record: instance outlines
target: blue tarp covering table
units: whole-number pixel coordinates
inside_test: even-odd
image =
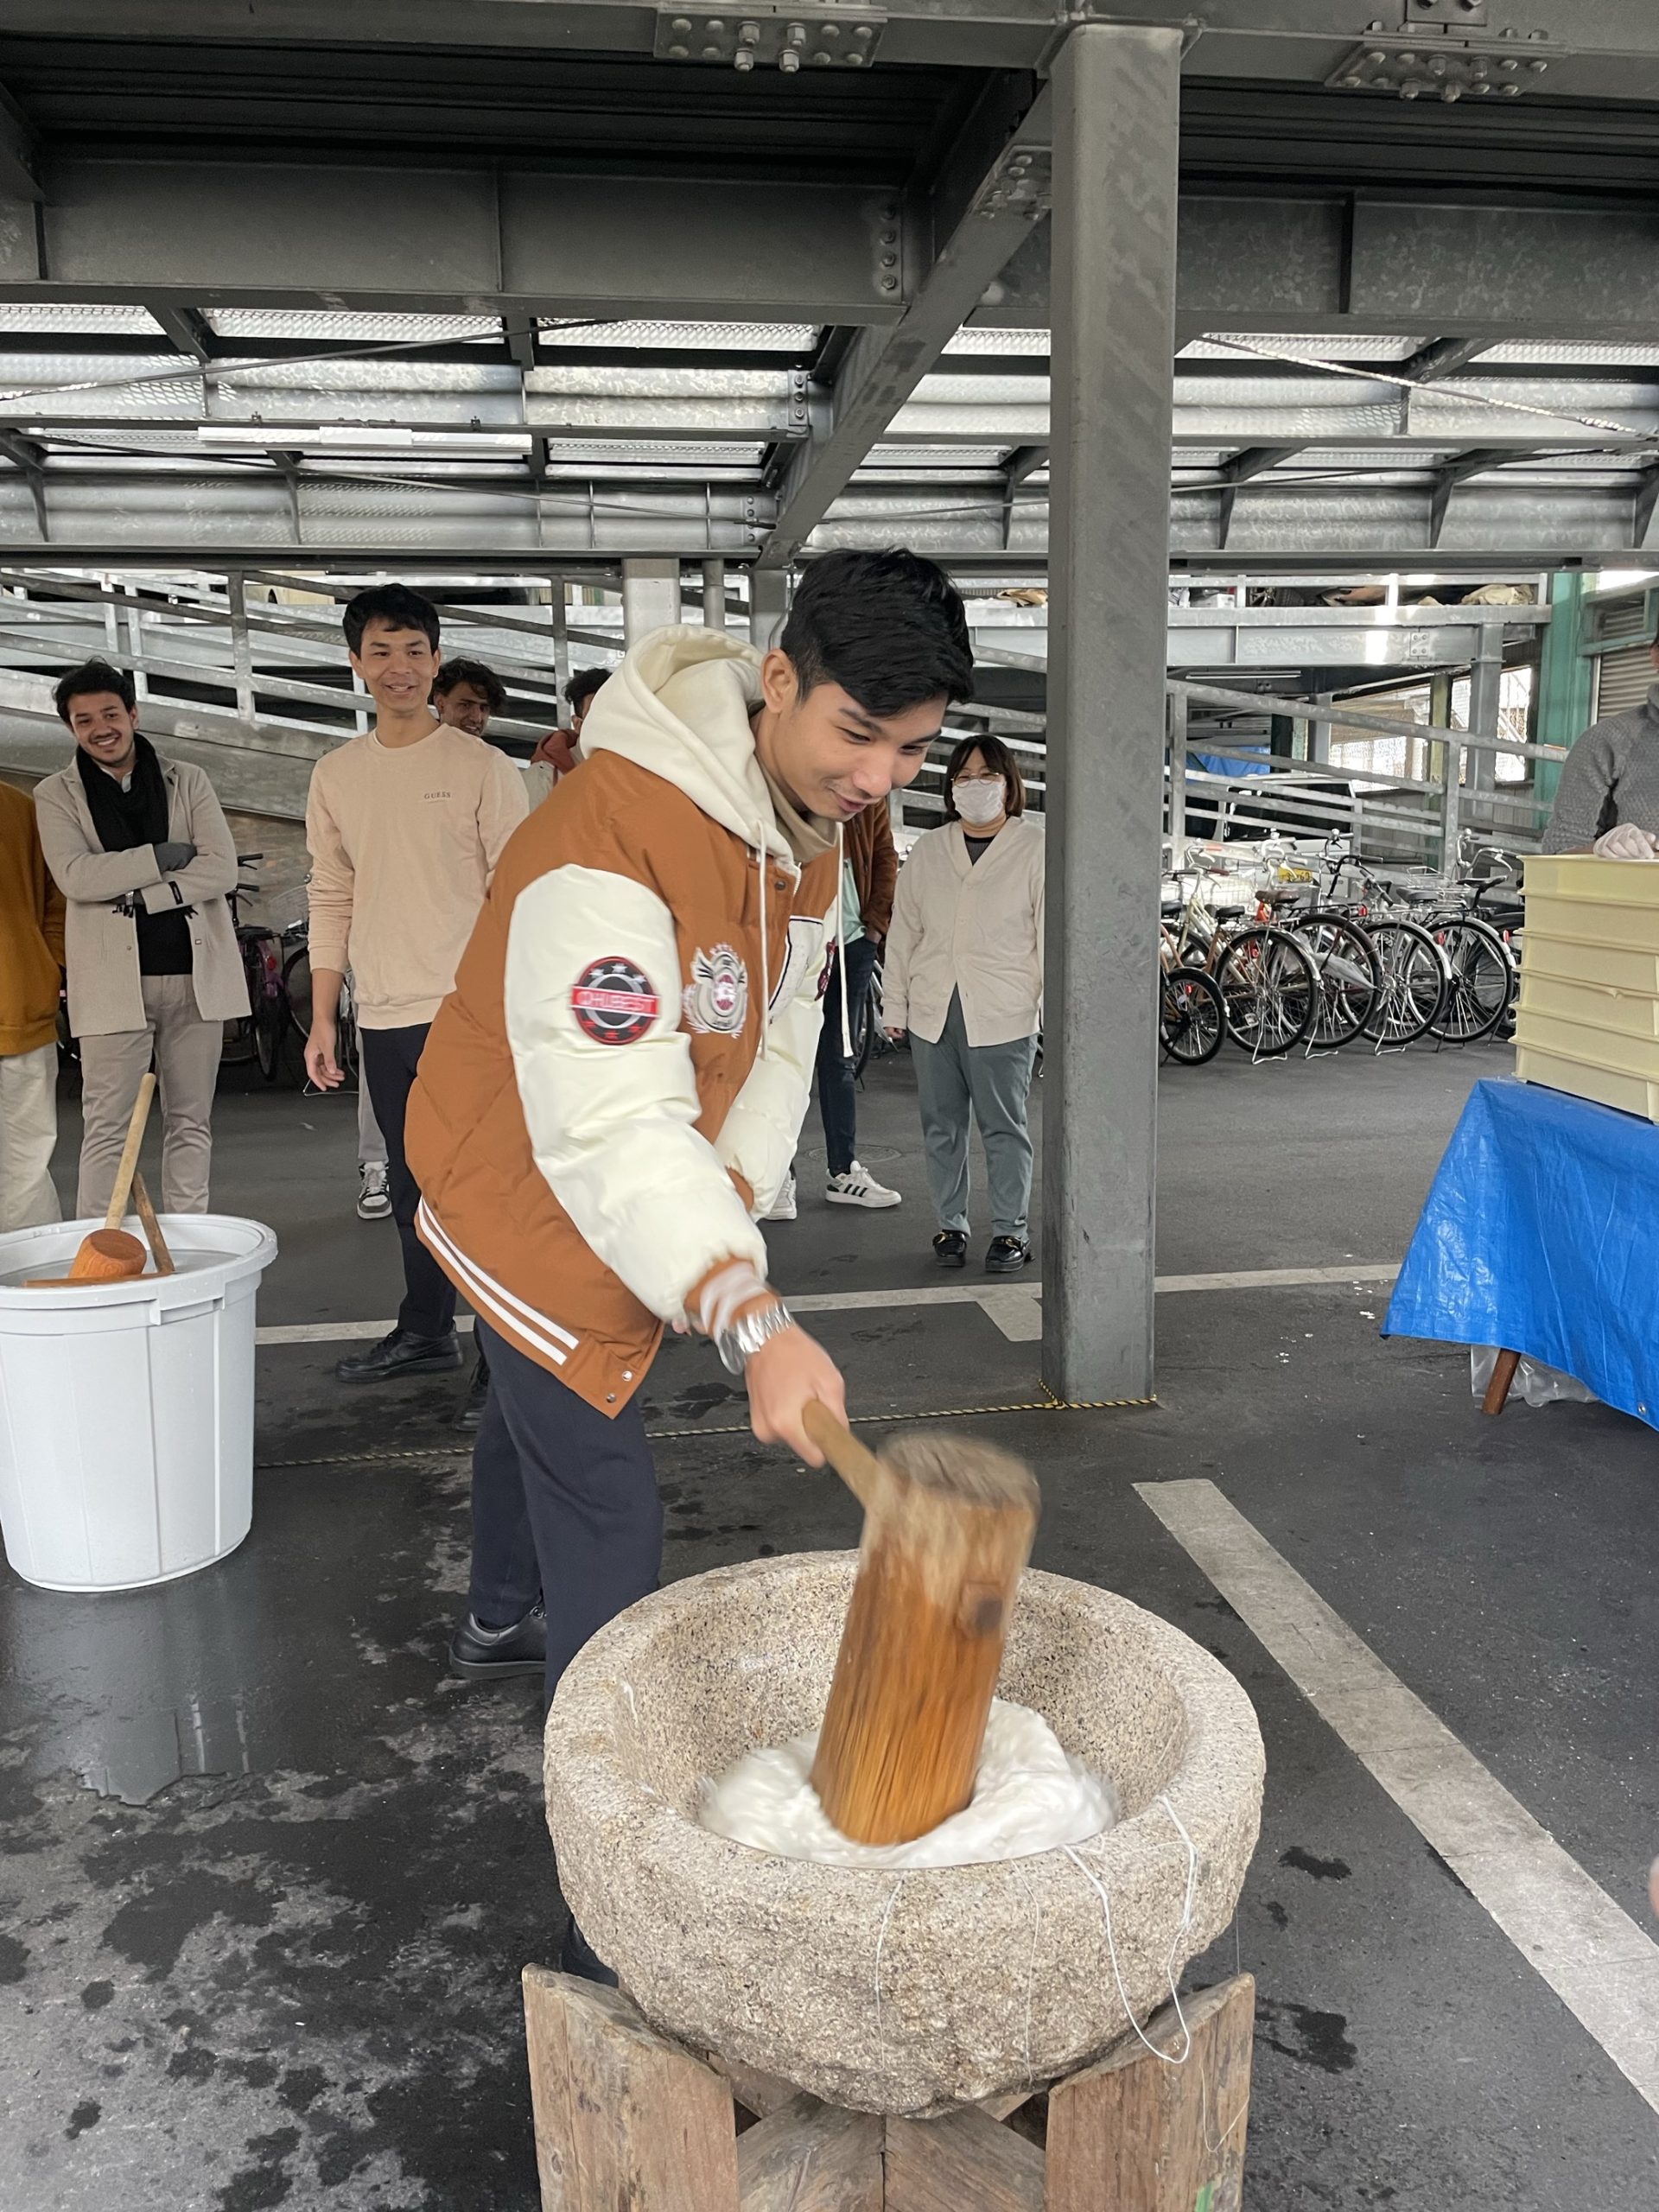
[[[1659,1128],[1640,1118],[1513,1078],[1478,1083],[1440,1162],[1395,1289],[1382,1332],[1510,1349],[1574,1376],[1605,1402],[1659,1427]]]

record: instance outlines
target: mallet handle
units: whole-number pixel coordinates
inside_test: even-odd
[[[868,1511],[887,1480],[879,1461],[820,1401],[809,1402],[803,1413],[802,1424],[806,1433]]]

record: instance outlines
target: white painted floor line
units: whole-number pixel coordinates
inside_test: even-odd
[[[1041,1281],[1030,1280],[1007,1283],[966,1281],[907,1288],[785,1294],[792,1310],[803,1313],[978,1304],[1010,1341],[1039,1341],[1041,1336]],[[1346,1283],[1363,1285],[1392,1281],[1398,1271],[1398,1262],[1161,1276],[1155,1281],[1158,1294],[1298,1287]],[[256,1341],[264,1346],[378,1340],[395,1325],[391,1319],[274,1325],[257,1329]],[[471,1316],[462,1315],[456,1326],[469,1331]]]
[[[1190,1479],[1136,1484],[1136,1491],[1338,1735],[1464,1883],[1524,1958],[1558,1995],[1651,2107],[1659,2112],[1659,1945],[1616,1904],[1415,1694],[1401,1681],[1209,1480]]]
[[[1400,1262],[1294,1268],[1157,1277],[1155,1287],[1160,1294],[1294,1287],[1345,1283],[1358,1285],[1392,1282],[1398,1274]]]

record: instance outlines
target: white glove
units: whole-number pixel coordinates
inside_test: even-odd
[[[1596,840],[1592,851],[1597,856],[1617,861],[1649,861],[1659,856],[1659,848],[1647,831],[1632,823],[1624,823],[1615,826]]]

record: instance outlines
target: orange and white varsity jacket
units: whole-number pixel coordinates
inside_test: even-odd
[[[839,899],[836,846],[797,861],[755,754],[748,712],[759,697],[760,655],[717,632],[685,626],[645,638],[597,696],[583,728],[583,759],[508,842],[449,996],[435,1017],[408,1107],[405,1146],[423,1195],[418,1232],[487,1324],[601,1410],[615,1414],[642,1383],[666,1325],[685,1320],[687,1298],[718,1265],[739,1258],[766,1272],[765,1244],[753,1217],[770,1206],[787,1174],[808,1098]]]

